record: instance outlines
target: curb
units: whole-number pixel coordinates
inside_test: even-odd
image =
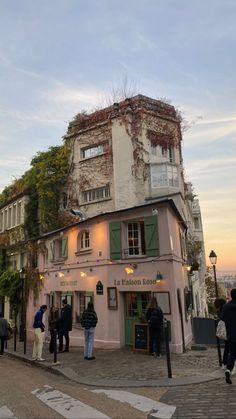
[[[79,384],[97,387],[120,388],[126,388],[131,387],[135,388],[142,387],[169,387],[182,386],[194,384],[198,384],[207,382],[219,379],[224,377],[224,370],[218,369],[208,374],[204,375],[198,375],[182,377],[169,378],[165,378],[154,380],[144,380],[146,379],[137,380],[117,379],[119,380],[107,379],[88,379],[84,377],[79,377],[74,371],[74,370],[68,367],[62,367],[59,365],[54,366],[53,364],[49,365],[30,360],[27,356],[14,353],[10,351],[6,350],[5,353],[11,358],[18,359],[35,367],[43,369],[56,375],[59,375],[70,380]]]

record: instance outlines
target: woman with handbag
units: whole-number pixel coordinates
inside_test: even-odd
[[[220,322],[222,318],[222,312],[223,308],[227,301],[222,298],[216,298],[214,302],[214,304],[216,311],[217,317],[219,321]],[[224,349],[222,363],[222,369],[226,369],[229,352],[229,344],[227,340],[228,339],[224,339]]]
[[[11,329],[9,324],[5,318],[4,317],[2,313],[0,313],[0,344],[1,342],[0,349],[0,355],[1,357],[4,353],[5,341],[7,340],[8,334]]]

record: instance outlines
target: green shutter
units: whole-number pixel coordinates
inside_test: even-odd
[[[151,257],[158,256],[159,256],[160,253],[159,248],[159,238],[158,229],[157,216],[150,216],[144,218],[145,234],[146,255]]]
[[[63,258],[67,258],[68,256],[68,237],[64,237],[62,240],[62,256]]]
[[[54,261],[55,255],[55,242],[53,241],[51,242],[50,243],[50,261]]]
[[[122,254],[121,239],[121,222],[118,222],[114,221],[116,222],[112,222],[109,224],[110,234],[110,258],[113,259],[121,259]]]

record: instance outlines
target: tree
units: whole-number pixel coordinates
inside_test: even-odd
[[[207,267],[206,275],[205,278],[206,292],[207,296],[207,300],[208,304],[213,303],[216,297],[215,286],[215,281],[213,276],[212,275],[212,271],[211,267]],[[221,284],[217,283],[219,298],[225,298],[225,292],[223,287]]]

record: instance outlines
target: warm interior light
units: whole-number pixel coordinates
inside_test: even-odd
[[[44,275],[42,274],[39,275],[40,280],[43,280],[44,279]]]
[[[80,276],[82,277],[86,277],[87,275],[85,272],[81,271],[80,272]]]
[[[65,276],[66,275],[62,272],[59,272],[59,277],[61,278]]]

